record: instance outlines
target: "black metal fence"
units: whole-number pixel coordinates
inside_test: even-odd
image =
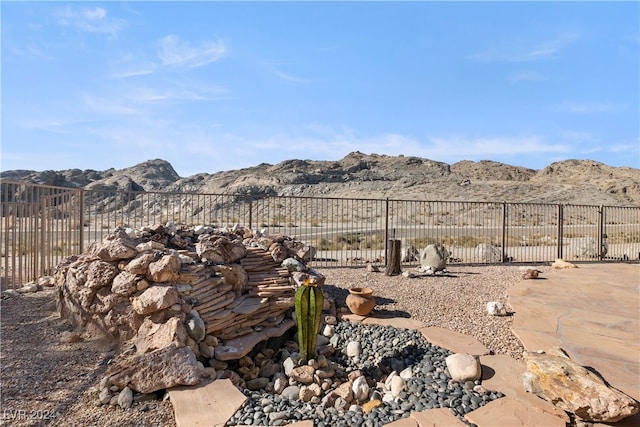
[[[271,234],[280,232],[317,248],[313,266],[351,266],[371,263],[384,264],[389,239],[400,240],[403,248],[403,268],[419,265],[419,250],[431,243],[442,243],[451,253],[450,263],[481,264],[506,262],[539,263],[561,258],[574,261],[640,260],[640,207],[601,206],[523,203],[323,198],[276,196],[255,198],[250,195],[119,191],[92,189],[86,190],[4,181],[1,185],[0,250],[2,288],[15,287],[50,273],[65,256],[84,252],[92,242],[98,242],[119,226],[135,228],[170,221],[178,225],[206,225],[223,228],[237,224]]]

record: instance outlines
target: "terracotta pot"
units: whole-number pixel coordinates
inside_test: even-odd
[[[369,314],[373,309],[375,305],[375,301],[373,295],[373,290],[370,288],[353,288],[349,290],[349,294],[346,298],[346,303],[351,312],[356,315],[365,316]]]

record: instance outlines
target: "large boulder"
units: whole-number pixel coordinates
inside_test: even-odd
[[[476,247],[475,252],[476,257],[480,262],[495,263],[502,261],[502,255],[500,249],[490,244],[482,243]]]
[[[420,258],[421,268],[423,271],[435,273],[446,269],[447,261],[450,254],[442,244],[430,244],[421,251],[420,252]]]
[[[445,362],[448,370],[453,380],[462,382],[479,380],[482,374],[481,365],[478,358],[473,355],[465,353],[456,353],[446,357]]]
[[[566,411],[574,414],[580,419],[591,422],[616,422],[635,414],[640,410],[638,402],[622,392],[608,385],[600,376],[571,360],[565,352],[559,347],[554,347],[546,353],[528,353],[525,358],[527,369],[523,376],[524,388],[528,391]]]

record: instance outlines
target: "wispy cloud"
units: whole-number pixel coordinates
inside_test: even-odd
[[[159,40],[159,45],[158,56],[163,66],[173,68],[184,68],[189,69],[198,67],[220,60],[227,52],[227,48],[224,42],[220,40],[204,40],[194,45],[187,41],[180,40],[176,35],[168,35]]]
[[[490,158],[502,158],[515,155],[520,155],[546,153],[565,153],[570,151],[570,146],[566,144],[550,143],[546,142],[544,138],[537,136],[526,136],[522,137],[495,137],[483,138],[447,137],[432,138],[428,151],[436,155],[450,157],[452,152],[455,151],[455,156],[461,158],[476,159],[481,158],[485,159]],[[451,149],[455,146],[455,150]]]
[[[14,55],[24,58],[29,58],[41,60],[53,60],[54,58],[51,54],[47,53],[43,48],[33,45],[35,44],[28,43],[23,46],[19,46],[12,44],[7,44],[4,48]]]
[[[69,126],[75,124],[75,123],[67,121],[62,119],[54,118],[27,118],[29,119],[24,119],[18,122],[19,126],[24,129],[28,129],[41,130],[49,132],[62,134],[69,133]]]
[[[311,79],[309,79],[296,76],[282,71],[278,69],[274,69],[274,74],[278,77],[286,81],[293,83],[311,83],[314,81]]]
[[[107,10],[101,7],[84,7],[66,6],[65,8],[58,10],[56,14],[57,22],[60,25],[70,27],[82,31],[94,33],[101,33],[114,35],[122,30],[126,27],[127,23],[124,19],[111,18],[108,14]]]
[[[513,73],[508,76],[508,81],[511,83],[517,83],[523,81],[542,81],[549,80],[549,77],[539,72],[530,70],[526,70]]]
[[[216,86],[207,86],[188,84],[165,85],[161,88],[143,87],[138,87],[128,92],[126,98],[136,103],[153,103],[169,101],[208,101],[225,99],[226,95],[226,89]]]
[[[86,94],[82,97],[83,99],[84,106],[89,112],[107,115],[125,116],[141,114],[142,111],[119,100],[112,97],[103,97]]]
[[[228,53],[228,48],[225,42],[220,40],[204,40],[194,43],[183,40],[174,35],[168,35],[163,37],[156,42],[156,56],[151,57],[144,52],[129,53],[112,62],[110,66],[112,70],[109,75],[110,78],[121,79],[148,75],[165,71],[186,71],[218,61]]]
[[[470,55],[471,59],[484,62],[528,62],[549,59],[557,56],[563,50],[580,37],[575,33],[564,33],[555,38],[536,43],[527,43],[514,44],[492,47],[486,50]]]
[[[554,109],[558,111],[581,114],[609,113],[623,111],[629,108],[629,104],[619,104],[608,102],[584,102],[566,101],[554,106]]]

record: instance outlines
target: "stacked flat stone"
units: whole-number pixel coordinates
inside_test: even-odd
[[[313,276],[318,283],[325,282],[322,275],[306,267],[305,262],[313,256],[313,249],[286,236],[257,236],[250,230],[238,227],[229,230],[203,226],[181,227],[169,223],[136,229],[119,227],[100,244],[94,246],[85,254],[68,258],[57,267],[56,279],[60,292],[60,312],[78,328],[93,334],[104,335],[120,342],[130,341],[134,344],[136,356],[146,355],[141,359],[123,361],[124,365],[110,368],[111,374],[143,369],[139,364],[163,366],[166,371],[166,352],[171,348],[192,353],[192,357],[184,357],[193,367],[175,371],[187,373],[163,379],[162,388],[183,384],[191,384],[206,371],[202,361],[218,361],[238,359],[250,352],[257,343],[272,337],[281,336],[295,324],[291,319],[295,289],[306,277]],[[152,392],[155,386],[142,379],[136,391]],[[296,265],[298,269],[292,272],[282,263],[286,260],[294,260],[286,265]],[[151,378],[154,373],[145,370]]]

